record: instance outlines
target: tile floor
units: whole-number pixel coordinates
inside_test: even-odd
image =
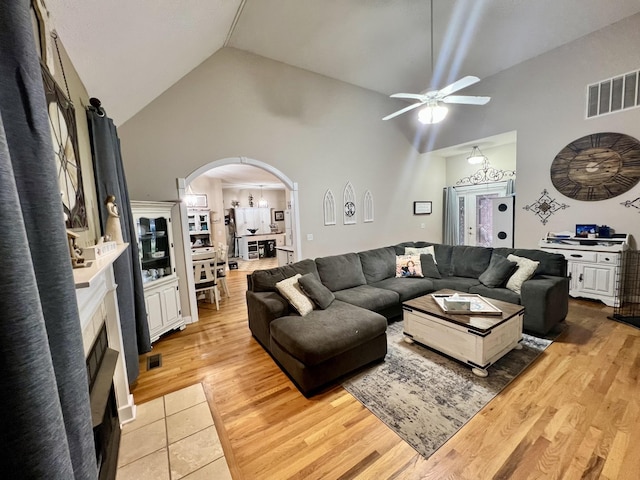
[[[136,420],[123,426],[120,447],[116,480],[172,480],[181,479],[190,480],[213,479],[227,480],[232,478],[230,474],[206,399],[202,385],[197,384],[137,406]]]

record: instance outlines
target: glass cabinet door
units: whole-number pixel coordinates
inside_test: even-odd
[[[141,217],[137,219],[137,224],[139,255],[141,264],[143,282],[146,283],[158,280],[173,273],[168,229],[170,225],[167,218],[161,216],[155,218]]]

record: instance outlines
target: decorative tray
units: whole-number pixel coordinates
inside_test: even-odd
[[[433,294],[431,295],[434,300],[443,311],[448,314],[462,314],[471,315],[475,314],[488,315],[502,315],[503,312],[479,294],[457,293],[459,294]],[[453,305],[448,305],[449,302]]]

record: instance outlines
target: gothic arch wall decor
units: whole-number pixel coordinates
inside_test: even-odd
[[[331,190],[329,188],[325,193],[323,201],[324,226],[336,225],[336,207],[335,198]]]
[[[543,225],[546,225],[548,218],[559,210],[563,210],[570,207],[568,205],[559,203],[554,199],[549,196],[548,192],[545,188],[541,194],[541,195],[536,201],[529,205],[524,206],[523,209],[534,213],[540,220]]]
[[[351,182],[347,182],[343,194],[343,221],[344,225],[349,225],[356,224],[356,194]]]
[[[370,190],[367,190],[364,195],[363,208],[363,223],[369,223],[374,221],[374,203],[373,196]]]

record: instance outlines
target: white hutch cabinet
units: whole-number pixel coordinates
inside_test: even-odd
[[[163,334],[174,329],[185,329],[185,323],[182,315],[179,291],[178,278],[176,274],[171,212],[174,204],[169,202],[155,202],[131,201],[131,207],[137,233],[137,240],[144,287],[144,295],[151,342],[155,342]]]
[[[548,236],[541,240],[539,244],[540,248],[547,251],[564,255],[568,262],[568,273],[570,277],[570,296],[575,297],[581,297],[599,300],[609,306],[614,307],[618,306],[618,291],[622,266],[623,252],[628,249],[629,243],[628,235],[624,235],[613,238],[603,238],[589,239],[574,237],[558,237]]]

